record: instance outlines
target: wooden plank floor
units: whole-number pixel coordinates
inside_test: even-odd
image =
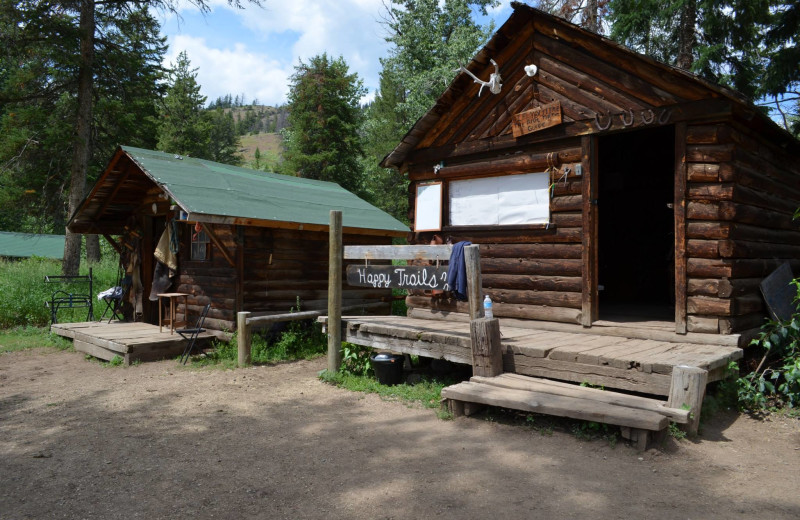
[[[176,333],[171,334],[168,327],[159,332],[159,326],[146,323],[114,321],[110,323],[104,322],[83,322],[54,324],[51,329],[53,333],[73,339],[75,349],[107,361],[119,355],[127,365],[135,361],[146,361],[177,357],[184,351],[187,341]],[[195,350],[214,336],[203,332],[198,338]]]
[[[730,344],[730,338],[714,346],[707,338],[705,343],[687,342],[685,336],[661,335],[656,339],[645,339],[653,335],[633,328],[616,328],[617,334],[609,334],[607,328],[545,330],[532,328],[536,322],[526,323],[524,328],[500,320],[505,372],[576,382],[585,382],[606,387],[664,396],[668,395],[673,367],[677,365],[697,366],[709,371],[709,382],[720,379],[728,362],[741,358],[743,350]],[[393,316],[343,317],[344,340],[352,343],[399,352],[471,364],[471,350],[468,323],[457,321],[442,321]],[[651,330],[654,325],[649,323],[647,329]]]

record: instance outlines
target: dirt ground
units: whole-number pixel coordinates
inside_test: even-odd
[[[662,448],[641,453],[621,442],[614,446],[603,440],[585,441],[557,427],[550,436],[520,424],[508,424],[479,417],[439,420],[433,411],[330,387],[315,378],[325,359],[230,371],[186,369],[169,360],[124,368],[103,366],[77,353],[39,349],[0,355],[0,518],[150,518],[422,519],[549,518],[627,519],[800,518],[800,420],[783,418],[762,422],[731,412],[718,413],[695,442],[668,439]]]

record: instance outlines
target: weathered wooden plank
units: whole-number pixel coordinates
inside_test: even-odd
[[[452,249],[452,245],[424,245],[402,246],[385,245],[381,246],[344,246],[344,259],[348,260],[359,259],[390,260],[394,259],[401,260],[449,260]]]
[[[667,427],[669,421],[665,416],[646,410],[638,410],[595,401],[566,396],[530,391],[516,390],[468,382],[464,382],[442,389],[442,397],[532,412],[625,426],[654,430],[660,430]]]
[[[515,354],[522,354],[534,357],[546,357],[561,343],[574,340],[575,334],[551,332],[544,335],[531,335],[523,336],[513,343],[507,344],[507,350]]]
[[[625,352],[629,353],[637,348],[646,349],[646,340],[632,339],[607,336],[615,340],[612,343],[606,346],[579,353],[576,360],[578,363],[595,364],[603,364],[612,365],[607,360],[613,357],[615,353]],[[621,366],[617,368],[631,368],[628,366]]]
[[[668,407],[666,401],[608,391],[545,379],[537,378],[515,374],[503,374],[496,377],[485,377],[473,376],[469,381],[483,384],[519,390],[534,391],[579,398],[632,408],[653,411],[661,414],[678,423],[686,423],[689,419],[689,411]]]
[[[373,348],[437,359],[443,359],[458,363],[471,364],[471,347],[462,347],[455,345],[425,341],[372,335],[359,331],[354,334],[346,333],[343,339],[348,342]]]
[[[504,355],[504,365],[505,371],[534,376],[578,382],[585,382],[606,387],[657,395],[668,395],[670,380],[669,376],[658,374],[646,374],[637,370],[619,369],[607,366],[572,363],[568,362],[508,353]]]
[[[574,362],[577,362],[578,355],[586,351],[590,351],[616,344],[619,341],[615,338],[604,336],[575,335],[572,340],[565,343],[560,343],[547,355],[550,359]]]
[[[85,353],[102,360],[110,361],[115,357],[121,357],[124,361],[129,357],[126,353],[122,353],[108,349],[98,345],[78,339],[73,340],[73,345],[76,351]],[[130,362],[129,360],[125,364],[129,366]]]

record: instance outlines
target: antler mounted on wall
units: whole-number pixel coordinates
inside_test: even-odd
[[[495,72],[490,75],[489,81],[485,81],[481,80],[463,66],[461,66],[459,70],[463,71],[473,78],[474,82],[481,84],[478,94],[480,96],[484,87],[489,87],[489,91],[494,94],[500,94],[502,87],[498,64],[492,59],[489,60],[494,66]]]

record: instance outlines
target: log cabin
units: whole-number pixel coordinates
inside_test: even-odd
[[[405,236],[409,227],[334,183],[261,172],[172,154],[121,146],[67,225],[72,232],[103,235],[122,257],[125,270],[140,289],[131,299],[127,317],[158,325],[158,304],[149,298],[156,271],[155,249],[169,227],[177,264],[171,284],[171,290],[188,294],[185,304],[178,299],[178,321],[190,321],[198,316],[206,303],[211,305],[205,327],[220,336],[236,329],[236,312],[248,311],[254,316],[286,313],[299,306],[304,310],[324,309],[327,305],[329,212],[334,209],[343,211],[343,244],[391,244],[392,237]],[[344,305],[386,302],[384,307],[372,305],[375,312],[389,311],[391,294],[386,290],[354,288],[343,293]]]
[[[414,226],[409,243],[428,244],[435,233],[452,242],[469,241],[480,245],[483,291],[494,300],[494,317],[578,324],[587,328],[604,321],[673,321],[676,334],[743,335],[762,325],[767,314],[759,288],[760,281],[785,262],[800,273],[800,221],[792,219],[800,204],[800,142],[738,93],[635,52],[608,39],[526,5],[513,3],[514,12],[381,164],[409,176],[409,217]],[[410,317],[433,317],[467,313],[467,303],[411,293],[407,299]],[[499,75],[499,94],[490,88]]]

